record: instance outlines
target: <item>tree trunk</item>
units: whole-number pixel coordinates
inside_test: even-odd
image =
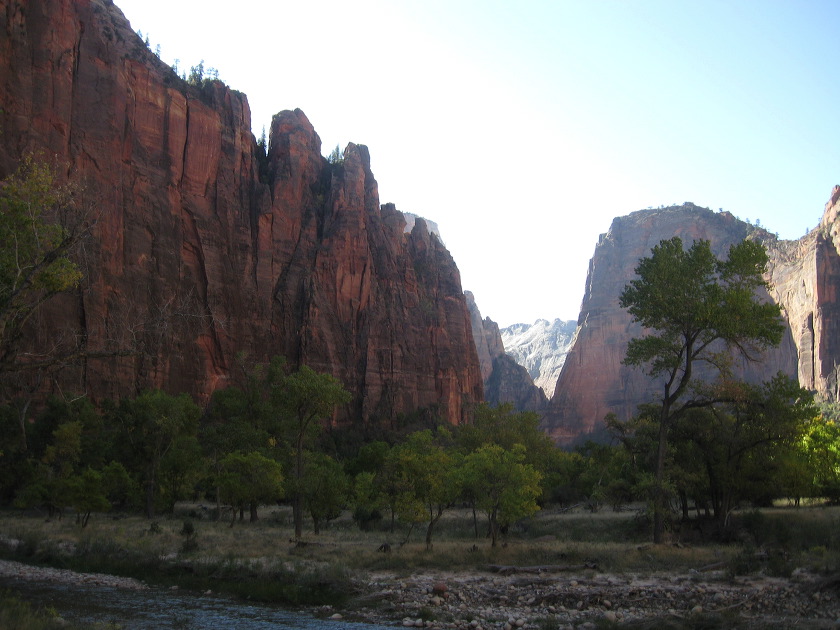
[[[472,501],[472,513],[473,517],[474,531],[475,539],[479,539],[479,533],[478,529],[477,516],[475,501]]]
[[[155,484],[154,473],[151,469],[149,472],[149,477],[146,483],[146,508],[145,510],[147,519],[152,519],[155,513],[154,502],[154,492]]]
[[[220,520],[222,511],[221,504],[220,487],[218,484],[215,489],[216,511],[213,520],[216,521]]]
[[[249,507],[250,511],[250,522],[253,523],[259,521],[258,512],[258,503],[252,502]]]
[[[302,449],[303,437],[303,429],[301,428],[298,436],[297,443],[295,474],[296,486],[294,491],[292,504],[293,510],[293,517],[295,533],[295,539],[299,540],[302,536],[303,504],[301,487],[303,475],[303,453]]]
[[[666,494],[664,486],[665,472],[665,462],[667,450],[668,420],[669,406],[664,402],[660,419],[654,489],[653,504],[654,508],[653,541],[656,545],[662,543],[664,539],[666,503]]]

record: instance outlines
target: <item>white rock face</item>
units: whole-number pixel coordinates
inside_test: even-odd
[[[537,386],[543,389],[549,399],[554,394],[555,386],[569,350],[577,325],[577,321],[556,319],[552,322],[539,318],[534,324],[515,324],[500,330],[506,353],[518,363],[526,368]]]
[[[404,233],[410,233],[413,229],[417,218],[421,218],[426,222],[429,233],[434,234],[443,242],[439,229],[438,224],[435,222],[415,214],[407,212],[402,212],[406,220],[406,225],[404,229]]]

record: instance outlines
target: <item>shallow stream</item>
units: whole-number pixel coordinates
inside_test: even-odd
[[[253,604],[221,596],[194,594],[180,591],[151,588],[142,590],[121,589],[99,585],[69,584],[0,577],[0,590],[6,590],[33,604],[53,607],[63,618],[81,625],[111,623],[123,630],[161,630],[165,629],[196,630],[204,629],[223,630],[233,629],[257,630],[268,629],[381,630],[394,627],[317,618],[307,614],[261,604]]]

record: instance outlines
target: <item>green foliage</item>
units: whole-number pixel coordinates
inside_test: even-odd
[[[410,523],[427,521],[426,542],[427,548],[431,547],[434,527],[440,519],[446,509],[458,496],[459,490],[455,476],[456,459],[452,450],[447,447],[446,443],[451,437],[446,431],[439,431],[435,434],[427,430],[411,434],[405,442],[396,446],[389,452],[386,468],[393,477],[391,482],[396,491],[395,502],[396,511],[400,519]]]
[[[804,466],[807,475],[812,482],[812,495],[826,498],[835,503],[840,502],[840,427],[836,420],[827,419],[825,415],[821,415],[812,422],[808,431],[801,441],[799,452],[800,460]]]
[[[105,494],[103,483],[103,476],[100,472],[87,468],[80,474],[73,476],[69,481],[68,493],[69,497],[68,502],[77,512],[82,527],[86,527],[89,521],[92,512],[106,512],[112,507]]]
[[[339,517],[349,498],[349,486],[347,478],[340,463],[323,453],[311,452],[306,454],[306,475],[303,480],[301,489],[303,497],[303,502],[313,521],[315,535],[319,534],[321,524]]]
[[[703,471],[691,491],[695,496],[708,497],[720,524],[725,525],[729,515],[741,499],[759,503],[777,496],[780,488],[780,472],[789,472],[784,462],[802,440],[816,412],[811,394],[788,377],[781,374],[761,386],[739,384],[737,395],[733,392],[733,403],[689,410],[676,421],[672,438],[675,450],[675,468],[687,471]]]
[[[73,188],[58,186],[50,168],[31,157],[25,158],[17,172],[0,183],[0,285],[0,373],[22,368],[18,353],[24,325],[42,304],[56,294],[76,287],[82,276],[78,266],[69,259],[73,248],[86,233],[89,227],[84,216],[77,209]]]
[[[62,628],[66,630],[73,630],[74,626],[69,624],[58,616],[54,610],[48,609],[35,608],[28,602],[21,599],[11,592],[0,592],[0,628],[6,628],[18,630],[50,630]]]
[[[701,360],[717,364],[715,342],[721,342],[750,356],[754,351],[778,345],[783,331],[778,304],[756,300],[755,290],[766,287],[763,275],[767,265],[767,255],[762,245],[755,241],[744,241],[730,248],[728,260],[718,260],[712,252],[708,241],[697,241],[685,251],[681,239],[674,237],[655,246],[650,257],[642,259],[635,270],[638,278],[631,281],[621,294],[618,302],[650,333],[629,343],[624,363],[639,366],[649,365],[650,376],[664,376],[668,384],[677,387],[687,383],[694,363]]]
[[[654,491],[654,542],[662,542],[667,501],[665,470],[669,434],[674,422],[690,409],[711,407],[720,402],[732,401],[739,388],[730,379],[730,355],[734,352],[751,359],[756,358],[757,351],[779,344],[783,329],[777,305],[759,300],[755,292],[767,286],[763,277],[767,264],[767,255],[762,245],[754,241],[744,241],[731,247],[727,260],[715,258],[708,241],[696,241],[686,251],[680,238],[660,241],[653,249],[651,256],[641,259],[636,269],[637,277],[620,293],[619,302],[646,330],[646,334],[629,342],[624,364],[646,368],[651,377],[661,379],[664,393],[658,403],[658,436],[654,472],[656,484]],[[696,382],[695,368],[700,364],[709,366],[721,380],[713,386]]]
[[[461,484],[467,495],[473,498],[478,508],[487,515],[490,527],[491,543],[495,548],[502,527],[522,518],[532,515],[539,510],[536,500],[541,492],[540,484],[541,476],[532,465],[525,463],[525,448],[518,443],[509,451],[496,444],[486,444],[466,456],[459,472]]]
[[[120,460],[141,481],[145,491],[145,511],[148,518],[154,517],[159,491],[161,465],[172,449],[178,447],[180,439],[196,434],[200,410],[186,394],[175,396],[156,390],[142,393],[136,399],[122,399],[112,414],[111,420],[119,430]]]
[[[344,157],[343,152],[338,144],[337,144],[333,150],[332,150],[327,159],[330,165],[339,166],[343,165],[344,161]]]
[[[323,427],[322,423],[330,419],[336,406],[349,403],[352,397],[332,375],[319,373],[304,365],[296,371],[282,379],[282,386],[273,391],[272,400],[278,410],[279,424],[277,429],[281,438],[289,447],[292,454],[292,486],[291,494],[295,526],[295,536],[299,538],[302,534],[303,501],[302,486],[306,475],[305,462],[305,451],[313,442]]]
[[[517,444],[524,447],[525,462],[533,466],[547,482],[542,497],[546,498],[552,483],[560,483],[558,475],[562,475],[563,465],[561,452],[557,449],[550,438],[539,428],[540,416],[533,412],[515,412],[511,403],[504,403],[495,408],[485,404],[478,405],[475,409],[473,423],[457,427],[455,435],[456,444],[463,454],[477,451],[482,445],[494,444],[511,451]]]
[[[256,452],[243,453],[235,452],[224,457],[221,462],[221,472],[218,482],[222,499],[235,507],[240,508],[279,500],[284,495],[282,467],[279,463]]]

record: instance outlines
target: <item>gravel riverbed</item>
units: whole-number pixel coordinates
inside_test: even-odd
[[[798,571],[790,578],[747,577],[728,580],[719,572],[694,573],[687,575],[629,575],[546,573],[504,575],[451,573],[427,574],[408,579],[386,574],[372,575],[366,585],[368,605],[354,612],[360,618],[378,622],[393,621],[407,627],[467,629],[513,628],[572,628],[577,629],[629,625],[645,621],[668,621],[672,628],[695,626],[693,621],[720,616],[730,619],[738,618],[741,627],[762,628],[840,628],[840,600],[837,583],[803,571]]]
[[[315,612],[324,617],[342,618],[387,625],[465,630],[533,628],[548,628],[586,630],[598,627],[632,625],[647,621],[655,624],[646,627],[696,627],[696,620],[718,616],[738,621],[740,628],[840,628],[840,583],[799,569],[789,578],[751,576],[727,580],[721,572],[693,572],[686,575],[661,574],[649,575],[552,572],[511,571],[507,573],[428,572],[410,577],[384,572],[373,573],[357,584],[361,594],[348,609],[324,607]],[[0,577],[130,589],[148,588],[136,579],[33,566],[0,559]]]

